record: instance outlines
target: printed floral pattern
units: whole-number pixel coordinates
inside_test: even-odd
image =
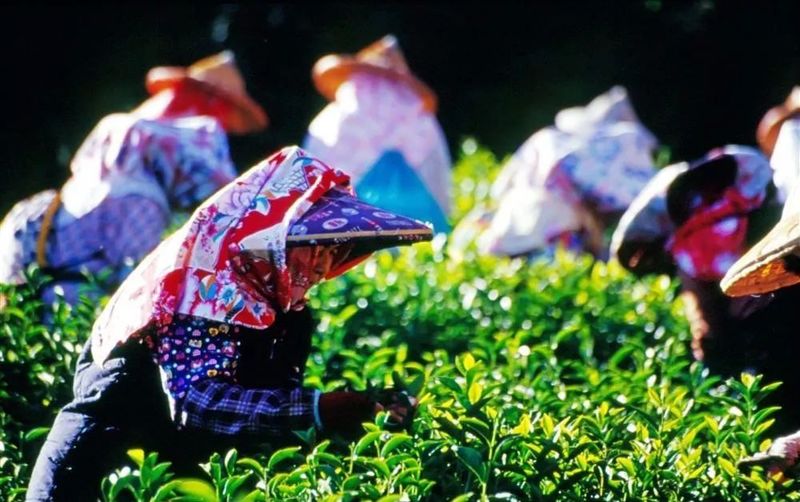
[[[80,272],[110,272],[112,285],[121,282],[133,268],[131,264],[140,260],[158,244],[168,224],[171,210],[195,205],[235,177],[235,172],[229,156],[227,139],[217,123],[208,117],[174,120],[143,120],[127,114],[114,114],[103,119],[84,142],[72,161],[72,176],[61,190],[61,205],[56,212],[48,233],[45,253],[49,273],[55,280],[43,289],[42,299],[53,302],[55,287],[62,288],[67,302],[78,302],[79,291],[86,288]],[[57,194],[52,189],[17,203],[0,226],[0,282],[23,282],[23,270],[36,260],[36,248],[46,210]],[[86,290],[87,295],[100,292]]]
[[[623,88],[616,87],[592,101],[588,106],[562,110],[556,117],[556,125],[536,132],[517,150],[498,176],[492,188],[492,198],[496,208],[486,231],[479,239],[479,249],[496,254],[521,254],[552,246],[562,240],[556,237],[566,232],[597,234],[599,229],[586,227],[592,219],[591,213],[616,214],[626,209],[655,173],[651,152],[656,146],[656,139],[638,120]],[[585,250],[598,253],[596,237],[582,240]]]
[[[772,177],[772,170],[766,159],[755,150],[747,147],[730,146],[713,150],[691,168],[696,169],[713,160],[725,155],[733,156],[736,162],[737,170],[734,184],[726,189],[717,199],[698,194],[691,203],[691,215],[667,241],[666,247],[679,269],[692,278],[709,281],[719,281],[733,264],[746,250],[746,236],[748,224],[748,213],[760,207],[766,199],[768,185]]]
[[[337,89],[335,101],[326,106],[310,124],[304,147],[309,151],[324,158],[350,175],[356,184],[383,155],[386,151],[395,150],[402,154],[406,162],[413,168],[445,214],[449,211],[451,161],[444,135],[434,115],[424,109],[422,99],[403,83],[371,75],[357,73]]]
[[[746,213],[749,203],[735,189],[728,189],[722,199],[713,203],[697,208],[695,213],[679,228],[666,245],[667,249],[672,255],[678,268],[691,277],[699,280],[712,281],[720,280],[731,266],[745,251],[745,240],[748,221],[745,216],[735,216]]]
[[[746,250],[746,239],[749,213],[759,208],[766,202],[767,190],[773,172],[767,160],[757,151],[748,147],[731,145],[713,150],[701,159],[691,164],[678,164],[666,168],[653,179],[623,217],[613,239],[612,250],[616,253],[623,245],[646,246],[653,242],[665,241],[663,248],[664,260],[671,260],[679,270],[691,278],[708,281],[719,281],[733,264]],[[674,180],[688,170],[710,168],[705,166],[722,156],[730,156],[736,161],[736,174],[732,185],[726,188],[721,194],[704,192],[703,187],[692,187],[697,193],[689,200],[689,217],[678,226],[668,212],[667,193]],[[661,252],[650,248],[649,253]]]
[[[136,194],[151,198],[163,206],[165,210],[192,207],[235,178],[236,172],[230,159],[227,138],[218,122],[208,117],[195,117],[167,120],[146,120],[130,114],[113,114],[104,118],[86,139],[71,162],[72,175],[62,189],[62,202],[66,210],[75,218],[79,218],[99,205],[105,198]]]
[[[201,318],[177,314],[170,325],[164,326],[157,331],[157,355],[166,389],[173,400],[182,400],[186,395],[187,389],[191,384],[210,378],[233,381],[238,363],[238,351],[236,335],[239,331],[239,327],[221,323],[211,323]]]
[[[324,194],[334,187],[349,190],[349,179],[344,173],[330,167],[296,147],[287,147],[249,170],[201,205],[186,224],[165,241],[143,261],[117,291],[94,325],[92,339],[94,358],[102,362],[114,346],[150,327],[158,329],[170,324],[175,314],[183,314],[260,329],[266,328],[274,322],[276,307],[288,311],[291,286],[285,260],[286,239],[289,227]],[[242,253],[249,253],[271,264],[272,269],[259,275],[257,285],[248,280]]]

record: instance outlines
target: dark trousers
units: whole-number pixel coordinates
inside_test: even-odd
[[[186,433],[180,433],[170,420],[167,400],[162,389],[158,369],[146,348],[134,342],[115,350],[102,366],[94,364],[88,344],[79,358],[73,386],[74,399],[59,412],[37,459],[29,485],[26,500],[77,502],[96,500],[100,495],[100,485],[102,478],[126,461],[126,450],[141,447],[147,451],[159,451],[159,459],[172,461],[174,469],[180,473],[192,473],[212,445],[186,437]]]

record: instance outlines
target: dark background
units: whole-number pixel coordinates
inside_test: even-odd
[[[5,50],[3,66],[5,124],[0,139],[0,215],[19,199],[41,189],[58,186],[66,179],[69,158],[97,121],[107,113],[129,110],[146,97],[142,79],[150,67],[163,64],[184,65],[225,48],[234,49],[252,95],[267,109],[272,124],[265,133],[231,140],[233,157],[240,171],[284,144],[301,143],[308,123],[325,103],[312,86],[309,69],[320,56],[332,52],[352,53],[387,33],[396,33],[412,69],[439,94],[439,117],[453,150],[465,136],[472,136],[501,156],[511,152],[535,130],[550,123],[558,109],[584,103],[617,83],[627,87],[641,120],[672,150],[673,159],[694,158],[723,143],[753,144],[755,127],[765,110],[783,100],[793,85],[800,83],[800,1],[709,1],[669,2],[657,0],[605,1],[590,2],[427,4],[410,3],[232,4],[196,3],[89,3],[85,5],[31,4],[4,6],[1,36]]]

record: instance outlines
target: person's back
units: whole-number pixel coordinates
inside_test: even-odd
[[[216,121],[204,117],[170,120],[145,120],[126,114],[114,114],[103,119],[85,141],[71,162],[72,175],[61,189],[42,192],[18,203],[0,224],[0,283],[25,283],[25,270],[34,263],[51,279],[40,292],[45,301],[54,301],[56,288],[62,290],[66,302],[75,303],[80,292],[95,296],[99,291],[86,289],[89,274],[103,280],[112,287],[122,281],[134,265],[160,242],[173,210],[187,210],[236,177],[229,155],[226,137]]]
[[[411,398],[397,391],[374,397],[364,392],[342,391],[325,392],[304,386],[304,371],[314,325],[304,299],[312,285],[347,271],[379,248],[431,239],[431,228],[397,214],[375,219],[381,208],[358,201],[349,190],[349,177],[296,148],[286,148],[253,168],[208,199],[186,223],[145,258],[114,294],[94,325],[75,374],[74,399],[61,410],[38,457],[29,485],[28,500],[69,501],[95,499],[102,477],[123,460],[126,450],[137,446],[162,453],[182,472],[191,472],[212,451],[272,440],[292,440],[291,431],[314,427],[326,434],[360,434],[362,421],[372,420],[377,411],[386,410],[402,426],[410,421],[415,406]]]

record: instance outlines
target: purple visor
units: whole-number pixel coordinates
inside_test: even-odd
[[[433,234],[431,226],[410,218],[385,211],[377,207],[366,203],[343,191],[335,189],[325,194],[302,216],[289,229],[286,247],[325,245],[353,243],[359,248],[358,255],[384,248],[430,240]]]

